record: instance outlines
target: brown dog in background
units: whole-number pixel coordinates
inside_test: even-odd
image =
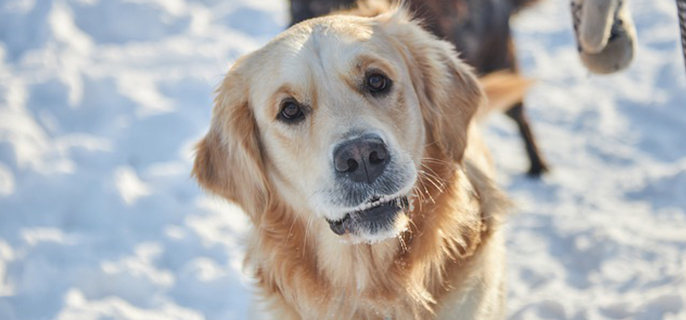
[[[410,0],[405,3],[423,23],[424,27],[428,29],[438,36],[453,43],[460,53],[462,59],[475,68],[478,75],[483,75],[503,70],[519,73],[517,64],[514,45],[509,22],[510,16],[539,0]],[[506,108],[506,114],[515,121],[523,139],[530,162],[529,175],[536,177],[549,170],[538,148],[525,113],[523,101],[519,101]],[[291,25],[310,18],[328,14],[334,10],[356,7],[356,0],[290,0]],[[360,1],[361,5],[372,6],[375,0]],[[388,0],[377,1],[388,3]]]

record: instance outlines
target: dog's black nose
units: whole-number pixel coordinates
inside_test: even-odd
[[[365,182],[371,184],[381,175],[390,160],[390,156],[383,141],[378,136],[372,135],[368,135],[345,142],[338,146],[334,151],[334,166],[338,174],[348,176],[353,182]]]

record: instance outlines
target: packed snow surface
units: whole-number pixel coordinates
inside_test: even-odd
[[[253,290],[242,272],[242,237],[250,227],[240,210],[222,200],[205,195],[189,176],[193,145],[208,128],[213,90],[236,58],[262,45],[287,25],[286,0],[239,1],[235,0],[4,0],[0,2],[0,319],[141,319],[245,319]],[[523,73],[539,81],[526,100],[535,131],[554,171],[539,181],[524,177],[527,164],[515,126],[503,116],[492,116],[485,134],[499,166],[499,181],[519,206],[508,222],[509,319],[686,319],[686,79],[679,50],[675,3],[671,0],[631,0],[639,35],[639,51],[629,71],[609,76],[592,76],[581,66],[576,53],[567,1],[548,0],[513,19]]]

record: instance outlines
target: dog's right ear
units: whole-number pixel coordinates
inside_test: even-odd
[[[255,119],[249,105],[247,84],[239,75],[234,66],[227,75],[217,91],[210,130],[207,134],[196,146],[196,154],[192,174],[202,187],[212,192],[238,204],[253,219],[257,218],[264,209],[268,199],[267,185],[259,139],[259,134]]]

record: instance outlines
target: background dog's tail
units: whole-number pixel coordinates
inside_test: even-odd
[[[523,100],[526,93],[534,81],[523,77],[517,74],[507,71],[501,71],[484,75],[479,79],[487,98],[487,103],[478,110],[476,116],[477,120],[481,120],[487,115],[494,111],[499,112],[503,112],[515,105]]]

